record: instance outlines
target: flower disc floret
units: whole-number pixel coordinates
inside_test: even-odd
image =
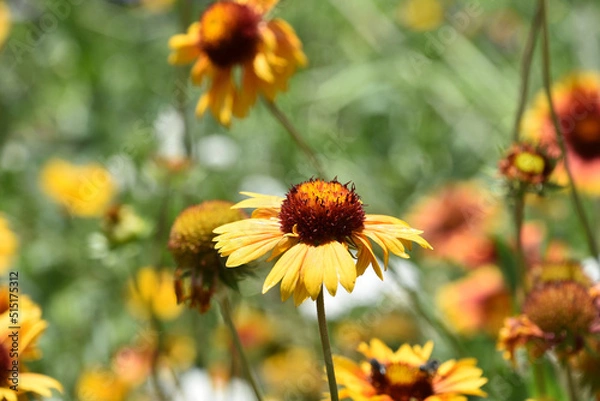
[[[216,2],[208,8],[200,18],[200,46],[214,64],[220,67],[227,67],[250,60],[255,57],[260,40],[259,27],[261,16],[252,8],[247,5],[230,1]]]
[[[280,215],[282,233],[293,233],[298,235],[301,242],[315,246],[334,241],[343,242],[355,232],[363,231],[365,215],[359,196],[355,192],[354,187],[348,189],[348,184],[343,185],[336,180],[329,182],[321,180],[311,180],[295,186],[290,190],[282,204]]]

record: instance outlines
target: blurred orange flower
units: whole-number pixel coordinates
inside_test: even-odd
[[[228,126],[233,116],[243,118],[260,94],[273,101],[278,92],[287,90],[287,80],[294,74],[297,67],[305,65],[307,61],[302,49],[302,45],[291,26],[281,19],[265,19],[265,15],[277,4],[278,0],[228,0],[215,2],[206,9],[198,21],[191,25],[186,33],[173,36],[168,43],[172,51],[168,61],[172,64],[180,65],[194,62],[191,74],[192,82],[199,86],[206,80],[211,81],[209,90],[200,98],[196,111],[197,115],[201,115],[209,108],[216,119],[222,124]],[[241,81],[239,86],[234,78],[236,66],[241,69]]]
[[[556,110],[561,126],[566,146],[569,163],[576,184],[583,190],[596,195],[600,194],[600,75],[593,72],[575,73],[555,84],[552,90]],[[561,153],[556,139],[556,135],[545,94],[540,93],[531,109],[526,114],[523,125],[524,134],[531,140],[539,143],[545,146],[550,156],[558,159]],[[562,161],[557,167],[553,175],[559,184],[566,185],[567,177]]]
[[[495,257],[494,245],[490,237],[498,210],[498,201],[488,192],[474,182],[449,184],[428,197],[419,201],[410,213],[408,219],[425,232],[435,251],[424,255],[431,258],[439,258],[471,268],[483,265],[494,261]]]
[[[74,165],[67,161],[59,159],[52,159],[45,164],[40,174],[40,178],[42,189],[48,196],[61,205],[71,214],[81,217],[93,217],[101,215],[106,209],[116,190],[116,186],[109,172],[99,164]]]
[[[436,300],[438,306],[450,324],[459,333],[465,335],[473,335],[483,331],[494,336],[502,326],[504,319],[511,313],[511,298],[508,290],[505,285],[501,271],[496,266],[488,265],[479,268],[460,280],[447,284],[438,290]]]

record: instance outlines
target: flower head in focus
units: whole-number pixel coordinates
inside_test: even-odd
[[[152,267],[143,267],[138,271],[135,281],[130,281],[128,288],[128,304],[129,308],[134,315],[146,318],[152,316],[165,321],[172,320],[178,317],[183,310],[178,304],[173,288],[173,275],[168,269],[158,270]]]
[[[57,159],[52,159],[43,166],[40,176],[42,189],[48,196],[61,205],[71,214],[81,217],[95,217],[101,215],[106,209],[116,190],[116,186],[109,172],[99,164],[74,165],[65,160]]]
[[[62,385],[54,379],[48,376],[28,371],[26,362],[39,359],[42,355],[36,343],[47,327],[47,322],[41,318],[42,312],[39,306],[32,301],[25,295],[19,293],[19,329],[14,329],[14,318],[11,314],[10,308],[14,308],[9,301],[9,291],[8,287],[1,287],[0,293],[0,398],[9,401],[17,401],[26,393],[34,393],[46,397],[51,397],[53,389],[62,392]],[[18,356],[14,351],[14,341],[18,341]],[[17,387],[17,392],[13,389]]]
[[[213,231],[219,235],[215,239],[217,248],[222,255],[228,257],[226,266],[235,267],[257,259],[271,251],[270,260],[279,257],[264,283],[263,294],[281,281],[281,297],[284,301],[294,293],[294,301],[297,306],[309,297],[316,300],[324,285],[331,295],[335,295],[339,283],[350,293],[353,289],[357,278],[371,265],[379,277],[383,279],[382,271],[373,251],[372,240],[383,249],[385,269],[387,266],[390,252],[405,258],[409,257],[405,250],[411,250],[413,242],[431,250],[430,244],[419,235],[423,232],[410,227],[406,222],[390,216],[365,214],[362,202],[355,190],[335,180],[312,179],[292,187],[285,198],[245,192],[250,198],[236,204],[233,208],[255,208],[251,218],[219,227]],[[356,255],[351,254],[350,249],[356,250]]]
[[[230,208],[234,205],[228,201],[213,200],[189,207],[182,211],[176,219],[171,229],[168,246],[171,253],[177,265],[177,270],[175,274],[175,292],[179,303],[184,302],[203,313],[209,309],[211,299],[218,287],[219,282],[235,288],[237,278],[234,272],[229,271],[222,266],[221,257],[215,249],[213,230],[221,225],[237,221],[247,217],[242,211]]]
[[[230,125],[232,115],[243,119],[260,94],[273,101],[278,92],[287,90],[287,82],[298,66],[306,65],[306,57],[302,51],[302,45],[291,26],[281,19],[266,19],[265,15],[273,8],[278,0],[226,0],[214,2],[206,9],[198,21],[191,25],[186,33],[173,36],[168,43],[172,51],[169,60],[171,64],[182,65],[194,62],[191,73],[192,82],[200,87],[206,80],[209,87],[199,100],[196,111],[197,115],[201,115],[209,108],[216,119],[223,125]],[[238,85],[234,77],[240,69],[241,80]]]
[[[4,273],[10,266],[19,246],[19,241],[16,235],[10,228],[8,222],[2,214],[0,214],[0,273]]]
[[[477,361],[473,358],[457,360],[450,360],[442,363],[430,358],[434,346],[431,341],[422,346],[404,344],[395,352],[378,339],[372,339],[369,344],[363,342],[357,350],[367,359],[359,364],[347,358],[335,355],[334,362],[338,384],[345,387],[339,392],[340,399],[348,398],[355,401],[391,401],[402,400],[433,401],[437,400],[458,401],[465,400],[467,395],[485,397],[486,393],[480,389],[488,380],[482,376],[482,370],[476,366]]]
[[[576,73],[555,84],[552,89],[553,99],[560,124],[567,152],[567,158],[576,185],[586,192],[594,194],[600,194],[600,74],[591,73]],[[523,125],[523,130],[528,139],[545,147],[550,157],[560,159],[561,153],[546,97],[542,92],[537,98],[534,105],[526,114]],[[567,184],[567,177],[562,160],[557,166],[553,175],[559,185]]]

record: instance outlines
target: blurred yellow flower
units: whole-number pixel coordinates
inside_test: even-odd
[[[40,374],[29,372],[25,364],[27,361],[39,359],[42,355],[37,346],[37,341],[47,327],[47,322],[41,319],[42,312],[40,307],[23,294],[19,294],[18,316],[11,315],[11,308],[14,312],[14,308],[9,299],[9,291],[8,287],[1,287],[0,292],[2,299],[0,306],[0,399],[4,398],[7,401],[15,401],[26,393],[34,393],[46,397],[50,397],[53,389],[63,392],[62,385],[53,378]],[[11,327],[18,325],[17,330]],[[18,387],[16,392],[12,386]]]
[[[186,34],[179,34],[172,37],[168,43],[172,51],[168,61],[172,64],[179,65],[194,63],[191,73],[192,82],[199,87],[205,80],[210,81],[210,88],[199,100],[196,111],[197,115],[201,115],[209,108],[216,119],[223,125],[229,125],[233,116],[244,118],[260,93],[272,102],[279,91],[286,91],[288,79],[295,73],[296,67],[305,65],[307,61],[302,49],[302,45],[291,26],[281,19],[264,19],[265,16],[279,0],[234,0],[215,2],[206,9],[198,21],[191,25]],[[241,69],[239,85],[236,77],[236,66]]]
[[[275,399],[279,400],[288,399],[314,399],[320,395],[322,391],[322,367],[312,350],[305,348],[295,347],[277,353],[266,358],[263,363],[261,368],[261,372],[271,396]]]
[[[123,244],[143,237],[150,233],[150,226],[143,218],[138,215],[133,207],[129,205],[117,204],[108,208],[104,214],[102,222],[102,229],[108,240],[114,245]]]
[[[502,326],[505,319],[511,311],[511,296],[505,285],[501,271],[496,266],[488,265],[477,269],[461,279],[447,284],[439,289],[436,299],[438,307],[446,317],[446,321],[459,333],[465,335],[475,335],[482,331],[495,337]]]
[[[219,227],[214,232],[220,235],[215,238],[216,247],[223,256],[228,256],[226,266],[235,267],[257,259],[272,250],[270,260],[281,256],[265,280],[263,294],[281,281],[281,298],[286,301],[293,292],[295,305],[299,305],[310,296],[315,301],[324,285],[331,295],[336,295],[339,282],[349,293],[353,290],[357,276],[362,275],[370,264],[382,280],[383,275],[370,240],[379,245],[384,251],[384,267],[387,267],[390,252],[405,258],[409,257],[405,250],[411,250],[413,241],[425,248],[431,248],[428,242],[419,235],[423,232],[410,227],[406,222],[390,216],[365,214],[361,200],[355,190],[334,180],[311,179],[293,187],[284,198],[246,192],[242,194],[252,197],[232,206],[236,208],[256,208],[251,218]],[[356,249],[356,258],[349,250]]]
[[[11,265],[13,259],[18,249],[19,243],[18,239],[16,235],[10,228],[8,222],[4,216],[0,213],[0,274],[4,274],[4,273]]]
[[[556,83],[552,89],[554,103],[559,120],[567,151],[568,162],[576,184],[583,190],[596,195],[600,195],[600,74],[593,72],[575,73]],[[537,97],[534,104],[525,117],[522,128],[528,139],[545,146],[549,155],[554,158],[559,159],[561,154],[546,97],[542,92]],[[562,160],[557,166],[552,176],[561,186],[567,183],[567,177]]]
[[[452,401],[464,401],[467,395],[486,397],[486,393],[480,389],[488,380],[482,377],[482,370],[476,367],[477,361],[473,358],[446,361],[442,363],[430,358],[433,348],[433,342],[429,341],[423,346],[403,344],[395,353],[378,339],[372,339],[369,344],[363,342],[358,349],[366,358],[360,365],[345,357],[334,355],[334,362],[338,384],[344,387],[339,393],[340,399],[348,398],[355,401],[393,401],[398,400],[435,401],[439,400]]]
[[[150,11],[156,13],[165,11],[172,7],[175,1],[176,0],[141,0],[140,2],[141,6]]]
[[[77,399],[80,401],[124,401],[129,391],[129,386],[123,381],[116,374],[109,370],[97,369],[84,371],[79,378],[76,389]]]
[[[11,25],[11,17],[10,10],[8,6],[4,1],[0,0],[0,50],[8,37]]]
[[[71,214],[82,217],[93,217],[101,215],[106,209],[116,190],[115,184],[109,172],[99,164],[74,165],[67,161],[59,159],[52,159],[45,164],[40,174],[40,178],[42,189],[48,196],[61,205]]]
[[[130,280],[128,288],[128,298],[127,303],[131,313],[138,317],[145,318],[153,316],[161,320],[172,320],[179,316],[182,311],[182,306],[177,304],[174,288],[174,280],[173,275],[170,271],[166,269],[158,271],[152,267],[143,267],[137,273],[135,282]]]
[[[444,10],[440,0],[408,0],[402,3],[401,3],[397,11],[400,21],[408,28],[415,31],[430,31],[439,27],[444,22]]]

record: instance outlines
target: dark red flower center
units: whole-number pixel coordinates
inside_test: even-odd
[[[576,91],[572,96],[567,110],[560,115],[561,124],[568,146],[582,158],[588,160],[600,157],[600,99],[597,93],[588,93],[581,91]]]
[[[8,378],[9,380],[12,365],[12,361],[10,356],[9,351],[6,346],[0,343],[0,387],[6,387],[8,383]]]
[[[363,229],[364,225],[365,215],[360,198],[355,192],[354,187],[348,188],[348,184],[342,184],[337,181],[312,180],[294,186],[288,193],[282,204],[280,213],[281,227],[282,232],[298,234],[301,242],[315,246],[321,245],[333,241],[343,242],[354,233]]]
[[[200,45],[211,61],[218,66],[224,68],[252,60],[256,54],[260,40],[259,27],[261,20],[261,15],[248,6],[230,1],[221,1],[213,4],[202,15],[200,21]]]
[[[372,362],[370,380],[373,387],[379,395],[388,395],[395,401],[422,401],[434,394],[432,383],[432,378],[435,372],[426,365],[417,367],[402,363],[394,363],[386,365]]]

